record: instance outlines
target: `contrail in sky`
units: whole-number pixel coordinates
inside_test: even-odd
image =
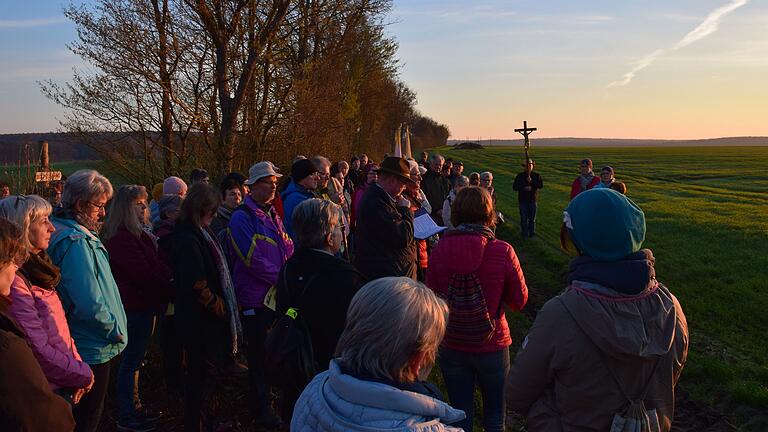
[[[645,57],[638,62],[635,67],[624,75],[622,80],[611,82],[607,87],[622,86],[629,84],[638,72],[652,64],[660,55],[667,51],[675,51],[683,48],[717,31],[720,22],[724,17],[750,1],[751,0],[731,0],[731,2],[712,11],[700,25],[686,35],[676,44],[670,50],[658,49]]]

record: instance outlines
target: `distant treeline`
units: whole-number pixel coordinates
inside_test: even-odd
[[[592,138],[573,138],[569,137],[559,138],[536,138],[532,135],[531,142],[536,146],[565,147],[680,147],[719,146],[768,146],[768,137],[727,137],[707,139],[683,140],[637,139]],[[523,139],[488,139],[486,140],[474,141],[486,146],[523,146]],[[466,140],[449,140],[447,145],[456,145]]]

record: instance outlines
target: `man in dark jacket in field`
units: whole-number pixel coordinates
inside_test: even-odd
[[[543,181],[539,173],[533,171],[534,165],[534,160],[528,159],[524,165],[525,171],[518,174],[515,179],[513,185],[513,190],[518,191],[518,198],[520,217],[521,234],[523,238],[535,236],[535,221],[537,210],[538,191],[543,188]]]
[[[451,188],[449,180],[441,175],[445,159],[440,154],[433,154],[430,160],[430,165],[428,170],[422,178],[420,186],[426,196],[429,203],[433,210],[431,216],[439,226],[443,224],[442,215],[442,206]]]
[[[404,276],[416,279],[416,263],[415,248],[409,247],[410,243],[414,241],[414,217],[410,207],[411,203],[401,195],[405,189],[406,184],[411,182],[409,166],[405,158],[389,157],[382,162],[378,171],[379,181],[371,185],[361,199],[357,217],[355,241],[356,248],[355,265],[368,280],[389,276]]]

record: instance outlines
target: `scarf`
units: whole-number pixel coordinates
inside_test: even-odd
[[[232,354],[238,353],[238,343],[242,336],[242,328],[239,316],[237,304],[234,291],[234,287],[228,267],[224,258],[224,254],[219,243],[214,239],[206,228],[200,226],[200,232],[210,248],[213,252],[214,258],[219,275],[225,301],[229,314],[230,319],[229,325],[232,338]]]
[[[588,175],[580,175],[580,178],[579,176],[582,191],[586,190],[586,189],[591,182],[592,180],[595,176],[593,172],[589,172]]]
[[[655,259],[650,249],[641,249],[640,251],[630,254],[620,260],[611,262],[597,261],[590,257],[585,255],[573,259],[570,263],[567,280],[570,285],[576,281],[599,285],[627,295],[636,295],[654,288],[657,284],[655,270]]]
[[[79,224],[83,226],[90,231],[97,234],[100,232],[103,223],[97,219],[92,218],[77,212],[73,209],[67,208],[58,208],[54,210],[54,216],[65,219],[70,219],[74,220]]]
[[[495,239],[495,233],[493,229],[487,226],[478,224],[473,224],[463,223],[455,228],[446,232],[446,234],[456,234],[477,233],[491,240]]]
[[[61,275],[59,267],[55,266],[45,251],[35,254],[30,254],[27,260],[19,270],[19,273],[28,279],[33,284],[47,290],[54,290],[60,281]]]

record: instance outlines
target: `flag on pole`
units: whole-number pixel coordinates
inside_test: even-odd
[[[399,125],[396,131],[395,135],[394,150],[393,155],[396,157],[403,157],[402,155],[401,138],[401,129],[402,125]]]
[[[411,147],[409,126],[406,123],[405,134],[405,157],[409,158],[413,158]]]

